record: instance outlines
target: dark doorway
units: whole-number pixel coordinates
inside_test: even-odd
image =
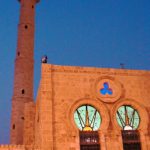
[[[138,130],[122,130],[122,134],[123,144],[123,149],[126,150],[141,150],[140,136]]]
[[[96,131],[80,131],[80,150],[100,150],[99,137],[98,132]]]

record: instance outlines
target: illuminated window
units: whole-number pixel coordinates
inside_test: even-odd
[[[121,106],[117,111],[117,114],[116,115],[117,121],[120,127],[124,130],[134,130],[138,128],[140,122],[140,118],[138,113],[137,110],[132,107],[127,105],[125,105]]]
[[[82,105],[84,106],[79,106],[81,107],[77,108],[74,114],[74,119],[76,124],[79,129],[79,130],[84,131],[95,131],[99,129],[101,123],[101,119],[100,114],[97,110],[97,109],[89,105]]]
[[[101,123],[101,119],[100,114],[97,109],[89,105],[83,105],[76,109],[76,110],[74,114],[74,119],[76,124],[79,129],[80,143],[80,150],[100,150],[99,138],[99,134],[97,130],[99,129]]]
[[[123,149],[126,150],[141,150],[140,137],[139,130],[138,132],[138,127],[140,123],[140,118],[138,113],[137,110],[132,107],[127,105],[124,105],[120,107],[117,111],[116,118],[119,125],[122,129],[122,133]]]

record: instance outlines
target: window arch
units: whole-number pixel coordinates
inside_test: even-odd
[[[83,105],[77,108],[74,113],[74,120],[76,124],[79,129],[79,130],[84,131],[97,131],[99,129],[101,122],[101,118],[100,114],[96,108],[90,105],[86,104],[84,105]]]
[[[148,115],[143,105],[138,103],[138,102],[131,99],[123,99],[119,101],[115,103],[115,104],[111,111],[111,116],[113,124],[113,128],[121,131],[123,146],[123,150],[132,150],[136,149],[137,150],[141,150],[141,143],[145,141],[141,141],[140,135],[141,130],[145,130],[147,128],[148,124]]]
[[[104,103],[98,100],[94,99],[86,98],[81,98],[83,99],[79,99],[72,104],[68,110],[68,112],[67,112],[69,120],[68,121],[68,126],[69,124],[70,128],[73,128],[72,131],[73,129],[78,132],[79,129],[78,128],[75,123],[74,118],[74,114],[77,108],[81,107],[79,106],[88,105],[94,107],[99,113],[102,120],[101,121],[100,128],[97,130],[107,130],[109,126],[110,120],[109,112],[107,108]]]
[[[124,130],[136,130],[138,127],[140,123],[140,117],[137,110],[132,107],[133,106],[127,105],[123,105],[119,107],[116,114],[116,118],[119,126]]]
[[[80,145],[80,150],[100,150],[100,145],[99,136],[98,132],[97,132],[99,128],[101,123],[101,119],[100,114],[96,108],[90,105],[86,104],[80,106],[75,110],[74,115],[74,120],[76,124],[76,125],[79,129]]]
[[[77,100],[73,103],[68,112],[68,116],[70,119],[68,123],[72,131],[73,129],[74,131],[74,136],[78,138],[79,144],[79,149],[82,150],[100,150],[101,147],[100,144],[101,139],[99,135],[100,135],[100,130],[107,130],[109,126],[110,118],[108,110],[104,103],[96,99],[85,98]],[[94,122],[96,116],[98,121]],[[77,118],[77,122],[76,124],[76,120]],[[81,119],[78,118],[83,118]],[[103,120],[100,119],[102,118]],[[83,115],[82,113],[83,111]],[[81,124],[80,122],[81,120]]]
[[[126,150],[132,150],[136,149],[137,150],[141,150],[140,136],[138,131],[138,127],[140,123],[140,118],[137,110],[132,107],[133,106],[127,105],[123,105],[119,107],[116,114],[116,119],[118,124],[122,129],[122,133],[123,149]]]
[[[120,100],[116,102],[113,106],[111,110],[111,116],[113,128],[117,130],[122,130],[121,126],[119,125],[118,124],[116,117],[117,112],[120,107],[123,106],[129,106],[136,110],[138,114],[140,119],[140,124],[139,122],[138,129],[141,130],[146,130],[148,127],[149,118],[148,120],[148,114],[144,106],[138,102],[132,99],[120,99]]]

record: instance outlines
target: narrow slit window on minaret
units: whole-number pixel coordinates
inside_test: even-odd
[[[12,129],[15,129],[15,124],[13,124]]]
[[[22,117],[20,118],[23,120],[26,118]]]
[[[25,94],[25,90],[23,88],[21,92],[23,94]]]
[[[18,52],[17,55],[20,56],[20,52]]]
[[[37,122],[39,122],[39,115],[38,113]]]
[[[34,5],[32,5],[32,8],[34,8]]]
[[[25,29],[28,29],[28,25],[25,25]]]

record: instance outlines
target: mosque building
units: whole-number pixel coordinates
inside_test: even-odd
[[[34,54],[34,31],[35,25],[34,21],[35,17],[35,10],[36,4],[41,0],[19,0],[21,8],[20,9],[20,16],[18,28],[18,37],[15,64],[14,83],[12,102],[10,145],[0,145],[0,150],[150,150],[150,71],[121,69],[84,67],[74,66],[62,66],[47,63],[47,57],[43,57],[41,65],[41,76],[36,101],[33,98],[33,82],[34,62],[33,58]]]

